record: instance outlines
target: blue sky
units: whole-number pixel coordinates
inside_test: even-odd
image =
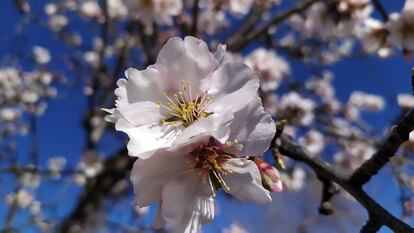
[[[324,67],[335,74],[334,84],[337,88],[337,96],[342,100],[347,100],[351,92],[355,90],[360,90],[381,95],[385,97],[387,105],[383,112],[376,114],[367,114],[366,118],[369,123],[381,130],[399,114],[399,109],[396,103],[396,93],[411,93],[410,67],[414,66],[413,59],[406,59],[397,52],[394,56],[388,59],[382,59],[374,57],[366,57],[349,59]],[[68,159],[69,164],[75,165],[84,147],[85,136],[82,126],[82,118],[86,108],[86,98],[81,94],[81,87],[74,85],[67,86],[59,85],[59,96],[50,103],[44,115],[38,119],[38,130],[40,154],[40,158],[44,166],[48,158],[60,155]],[[26,40],[21,42],[16,49],[22,53],[24,57],[28,58],[33,44],[51,48],[53,58],[71,51],[58,45],[58,38],[43,28],[30,23],[26,24],[16,12],[12,5],[12,1],[6,0],[0,0],[0,14],[2,20],[0,30],[0,54],[4,54],[11,49],[8,45],[16,33],[16,25],[23,25],[27,30]],[[220,206],[225,214],[221,217],[216,219],[214,223],[205,227],[205,232],[217,232],[217,227],[228,226],[231,220],[238,219],[243,224],[256,218],[264,218],[258,212],[258,207],[250,204],[241,204],[233,200],[229,201],[225,198],[220,198]],[[390,177],[390,172],[387,168],[366,188],[370,193],[374,194],[376,199],[396,216],[400,216],[400,208],[398,202],[398,193],[394,182]],[[26,138],[18,138],[18,152],[21,163],[27,162],[30,141]],[[60,195],[51,180],[45,187],[41,187],[38,196]],[[302,77],[309,75],[309,71],[302,65],[297,62],[292,63],[293,76]],[[403,0],[382,1],[388,12],[398,11],[403,4]],[[106,146],[114,139],[105,136],[102,143],[101,152],[105,155],[110,154],[119,144]],[[63,68],[61,59],[56,59],[50,65],[54,69],[71,76],[72,72]],[[74,201],[74,198],[68,198],[59,215],[64,215]],[[23,68],[29,70],[34,69],[27,60],[22,63]],[[9,65],[2,55],[0,59],[0,67]],[[4,208],[0,208],[0,227],[4,219]],[[75,195],[80,190],[69,190],[66,196]],[[250,230],[260,230],[251,224],[246,224]],[[6,189],[11,191],[12,185],[0,190],[2,195]],[[33,11],[40,12],[43,8],[35,6]],[[10,185],[10,180],[6,177],[5,183]],[[89,30],[88,25],[80,30]],[[275,194],[276,199],[281,199],[276,196],[284,194]],[[380,232],[391,232],[384,229]]]

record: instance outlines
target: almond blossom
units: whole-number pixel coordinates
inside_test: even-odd
[[[414,0],[406,0],[403,10],[399,13],[393,13],[390,15],[390,19],[387,25],[387,28],[390,32],[389,39],[388,37],[390,43],[403,49],[409,51],[414,51],[414,30],[412,25],[414,24]]]
[[[282,187],[277,173],[267,167],[263,170],[266,174],[262,174],[252,156],[264,153],[268,148],[275,132],[275,124],[271,118],[264,110],[258,97],[255,97],[257,101],[253,101],[238,112],[230,125],[231,131],[227,142],[222,143],[213,138],[198,141],[176,152],[170,152],[166,150],[160,150],[148,159],[139,159],[135,162],[131,175],[131,179],[134,186],[134,191],[137,196],[137,206],[142,207],[147,206],[154,202],[161,201],[154,227],[163,228],[166,222],[171,225],[174,233],[196,233],[202,224],[206,224],[214,218],[214,198],[218,190],[222,188],[226,192],[243,201],[249,201],[261,204],[272,201],[269,192],[262,183],[262,176],[266,175],[271,182],[277,182],[267,187],[272,191],[280,191]]]
[[[262,48],[258,48],[248,55],[245,61],[247,65],[249,65],[253,70],[257,72],[261,80],[261,84],[260,86],[263,91],[269,91],[277,89],[283,78],[290,74],[290,68],[288,63],[282,58],[278,56],[275,52],[267,50]]]
[[[106,119],[115,123],[116,129],[129,135],[130,140],[127,146],[130,155],[145,159],[154,154],[157,150],[162,149],[174,150],[202,139],[212,137],[222,144],[228,140],[230,133],[229,123],[235,118],[235,114],[252,102],[257,102],[257,91],[259,87],[259,80],[247,65],[234,63],[220,64],[224,55],[224,50],[221,45],[215,54],[210,52],[206,43],[193,37],[185,37],[185,39],[171,38],[164,46],[159,53],[156,63],[141,71],[132,68],[127,70],[125,74],[128,79],[121,79],[117,82],[118,88],[114,91],[118,98],[115,109],[105,110],[111,113]]]

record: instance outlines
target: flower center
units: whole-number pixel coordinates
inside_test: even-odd
[[[222,187],[226,192],[230,192],[230,187],[224,181],[223,176],[234,172],[228,169],[223,166],[225,162],[229,160],[234,158],[235,156],[230,153],[223,151],[233,145],[238,143],[237,141],[229,142],[223,145],[219,143],[214,139],[210,139],[209,143],[207,145],[201,144],[197,145],[195,149],[191,154],[193,156],[189,163],[191,169],[200,169],[200,174],[204,183],[208,182],[211,188],[214,195],[217,190]]]
[[[157,101],[158,105],[168,110],[169,114],[166,118],[161,121],[163,125],[167,123],[173,126],[181,126],[187,127],[199,119],[205,118],[213,113],[203,111],[213,97],[207,94],[207,90],[201,94],[197,92],[195,96],[192,95],[191,87],[191,83],[189,82],[186,84],[182,79],[181,81],[182,90],[175,93],[170,96],[164,91],[163,95],[166,100],[165,104],[162,100]]]

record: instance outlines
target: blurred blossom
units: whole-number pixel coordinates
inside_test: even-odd
[[[114,18],[117,17],[123,17],[127,15],[128,11],[127,7],[125,6],[124,1],[116,0],[107,0],[108,8],[108,12],[109,16]]]
[[[51,59],[51,54],[50,56],[49,50],[43,47],[38,46],[34,46],[33,48],[33,52],[35,60],[38,64],[45,64],[49,63]]]
[[[414,96],[411,94],[398,94],[397,98],[397,102],[400,108],[402,108],[404,110],[408,110],[412,108],[414,108]]]
[[[55,3],[47,3],[44,8],[45,13],[48,15],[53,15],[57,13],[57,7]]]
[[[282,172],[281,174],[281,178],[283,185],[286,189],[286,190],[295,192],[298,191],[303,188],[305,184],[306,174],[304,170],[300,167],[295,167],[289,172]]]
[[[51,172],[53,177],[59,178],[60,177],[60,173],[63,169],[66,164],[66,159],[63,157],[55,157],[48,160],[48,167]]]
[[[363,49],[369,53],[377,53],[380,57],[384,58],[390,56],[392,52],[388,45],[387,40],[388,31],[385,26],[382,22],[376,19],[372,18],[367,18],[362,22],[361,27],[359,27],[356,33],[358,37],[362,40]]]
[[[223,229],[222,233],[248,233],[248,231],[243,228],[240,224],[236,223],[232,223],[229,228],[227,228]]]
[[[0,121],[5,121],[7,122],[14,121],[19,117],[19,113],[17,109],[11,108],[7,108],[7,107],[5,108],[0,108]]]
[[[283,78],[290,74],[290,67],[288,63],[284,59],[279,56],[273,51],[262,48],[256,49],[246,57],[245,62],[250,67],[259,75],[260,79],[260,87],[264,92],[271,91],[277,89],[281,82]]]
[[[85,185],[87,181],[87,177],[83,174],[77,173],[72,176],[73,181],[76,185],[81,187]]]
[[[306,98],[301,97],[297,92],[292,91],[287,94],[283,95],[280,100],[278,106],[277,115],[279,119],[286,119],[290,122],[295,124],[306,125],[304,126],[311,124],[314,118],[314,112],[315,104],[313,100]]]
[[[310,153],[314,156],[318,155],[324,149],[325,145],[324,136],[318,131],[314,130],[310,130],[303,136],[299,138],[299,141],[301,145],[302,145],[309,150]]]
[[[278,98],[276,94],[268,94],[270,95],[265,95],[263,102],[264,107],[267,112],[272,116],[275,116],[277,112],[277,110]]]
[[[30,206],[29,210],[32,215],[36,215],[40,213],[41,211],[41,203],[38,201],[33,201]]]
[[[27,208],[32,204],[34,200],[34,196],[31,193],[24,189],[21,189],[16,192],[18,193],[12,193],[6,196],[5,201],[7,205],[11,206],[15,205],[20,208]]]
[[[155,22],[159,24],[164,24],[171,25],[173,22],[173,16],[176,16],[181,13],[183,6],[182,1],[172,0],[126,0],[126,4],[128,8],[131,15],[136,16],[141,20],[146,27],[146,32],[151,34],[152,28],[152,23]]]
[[[149,213],[150,209],[150,207],[149,206],[143,207],[139,207],[137,204],[134,209],[136,214],[139,216],[146,215]]]
[[[97,1],[93,0],[85,0],[80,3],[80,12],[87,17],[92,18],[97,18],[102,14],[101,9]]]
[[[414,4],[412,0],[406,0],[403,10],[399,13],[393,13],[388,17],[390,18],[387,24],[387,28],[390,33],[389,38],[389,42],[395,46],[399,47],[410,52],[414,51],[414,27],[413,29],[414,21]]]
[[[347,142],[344,142],[342,147],[334,156],[334,165],[342,171],[346,173],[351,173],[357,168],[365,161],[370,158],[375,153],[375,149],[369,144],[363,142],[355,141],[351,141]]]
[[[78,166],[83,171],[85,176],[88,178],[92,178],[99,174],[103,167],[102,160],[101,156],[100,156],[93,151],[88,150],[84,153]]]
[[[37,188],[40,184],[41,177],[40,176],[37,172],[23,172],[19,177],[19,183],[24,186],[35,188]],[[29,166],[29,168],[33,168],[33,166]]]
[[[97,52],[93,51],[89,51],[84,53],[84,60],[92,66],[96,68],[98,66],[99,62],[99,56]]]
[[[62,15],[51,15],[49,19],[49,26],[52,30],[57,32],[62,30],[68,24],[68,20],[66,16]]]
[[[349,99],[349,103],[354,106],[362,110],[370,111],[377,112],[375,111],[380,111],[384,109],[385,105],[384,99],[380,96],[379,95],[369,94],[359,91],[354,91],[351,95]]]
[[[199,17],[199,27],[204,29],[207,34],[213,34],[218,32],[225,27],[228,26],[228,22],[226,17],[225,12],[219,10],[214,8],[209,8],[205,10],[204,10]]]

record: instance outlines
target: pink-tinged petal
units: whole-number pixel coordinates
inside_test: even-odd
[[[269,192],[263,187],[261,177],[259,170],[254,162],[250,160],[244,159],[234,159],[230,160],[224,164],[224,168],[233,171],[233,172],[223,176],[223,178],[230,189],[229,193],[243,201],[253,202],[261,204],[271,202],[271,198]]]
[[[249,156],[260,155],[267,151],[274,136],[276,131],[275,123],[269,114],[265,112],[259,97],[256,97],[256,99],[252,101],[246,106],[235,114],[234,120],[232,122],[230,126],[230,130],[232,133],[229,138],[229,140],[237,140],[242,147],[242,149],[238,155],[241,156]]]
[[[162,203],[159,203],[156,214],[155,219],[153,225],[152,224],[153,229],[157,230],[164,229],[166,226],[166,222],[163,217],[162,214]]]
[[[137,127],[133,125],[124,119],[119,119],[115,125],[116,130],[122,131],[126,133],[129,137],[129,141],[127,147],[130,156],[135,156],[144,159],[148,158],[154,154],[157,150],[171,146],[172,142],[176,137],[179,132],[179,128],[172,128],[168,126],[152,125],[145,125]]]
[[[158,70],[150,66],[145,70],[141,71],[136,69],[130,68],[125,71],[125,75],[127,78],[127,82],[120,80],[126,80],[124,79],[119,80],[118,83],[119,88],[115,91],[118,97],[126,95],[127,100],[129,103],[133,103],[141,101],[149,101],[156,102],[161,99],[162,91],[159,86],[155,79],[161,74]],[[124,88],[126,90],[121,90]]]
[[[217,113],[229,111],[236,112],[247,105],[250,102],[257,97],[257,93],[259,86],[259,79],[247,65],[239,63],[228,63],[216,71],[209,78],[202,80],[201,90],[208,90],[209,95],[214,96],[204,111]]]
[[[123,102],[118,102],[118,109],[120,114],[132,124],[136,126],[140,126],[153,123],[155,124],[159,124],[163,118],[160,111],[160,106],[153,102],[145,101],[133,103]]]
[[[195,142],[206,141],[211,137],[215,138],[217,140],[222,143],[224,143],[228,140],[230,133],[230,124],[233,119],[233,114],[229,112],[226,112],[222,114],[213,114],[203,119],[197,121],[188,127],[183,130],[182,132],[173,143],[171,149],[172,150],[191,144]]]
[[[207,184],[202,182],[201,177],[197,171],[187,171],[189,172],[184,172],[177,175],[170,180],[164,188],[162,196],[163,201],[162,204],[162,213],[165,220],[173,226],[173,233],[197,233],[201,225],[207,223],[213,219],[215,208],[211,190]]]
[[[174,175],[189,168],[185,160],[189,157],[187,155],[183,155],[172,157],[171,154],[165,151],[159,151],[149,158],[147,159],[139,159],[135,162],[131,172],[131,180],[134,188],[134,192],[136,195],[136,201],[138,206],[142,207],[147,206],[154,202],[161,200],[163,187]]]
[[[181,88],[180,80],[190,81],[193,87],[198,87],[200,80],[208,76],[219,66],[217,61],[209,50],[207,44],[203,41],[193,37],[188,36],[183,40],[177,37],[169,39],[160,51],[157,58],[156,65],[162,72],[162,81],[167,82],[174,81],[176,86],[176,90],[182,89]],[[168,88],[169,90],[173,90],[172,88]]]

